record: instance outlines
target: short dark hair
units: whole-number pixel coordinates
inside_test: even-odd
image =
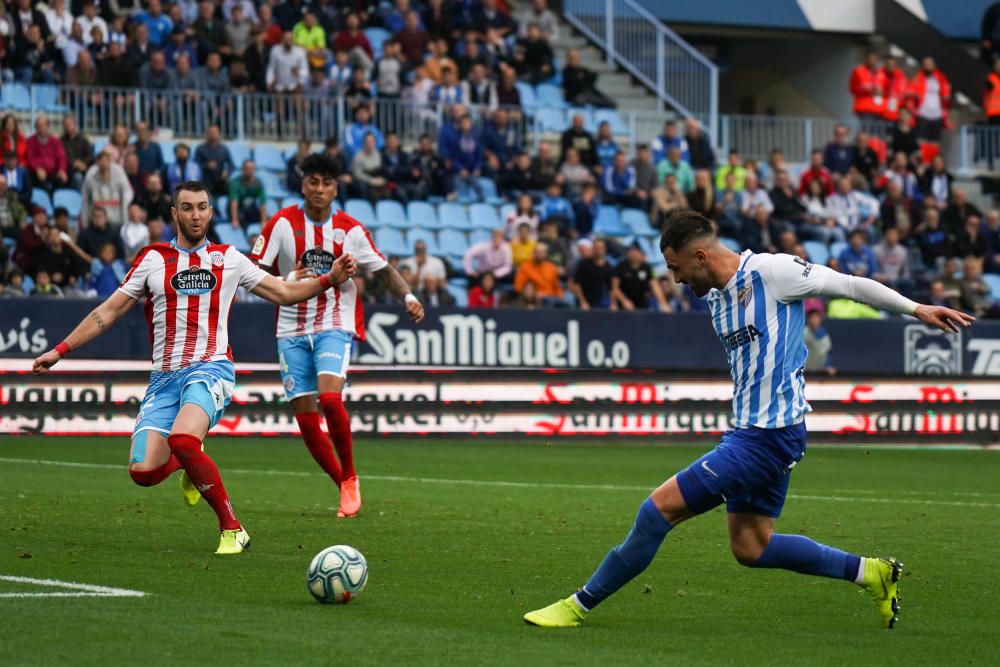
[[[180,193],[184,191],[193,192],[205,192],[211,201],[211,194],[207,186],[203,182],[194,180],[190,180],[179,183],[174,189],[173,198],[175,202],[177,201]]]
[[[304,178],[314,174],[335,179],[340,176],[340,167],[336,160],[325,154],[314,153],[304,158],[300,166],[300,170]]]
[[[662,253],[668,247],[675,251],[681,250],[694,240],[707,236],[715,237],[716,233],[711,222],[699,213],[688,209],[677,209],[669,214],[662,227],[659,247]]]

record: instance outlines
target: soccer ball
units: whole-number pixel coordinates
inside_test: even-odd
[[[338,545],[325,548],[314,557],[307,571],[307,582],[309,590],[315,599],[322,603],[347,603],[350,599],[363,591],[367,583],[368,575],[368,568],[366,560],[360,552],[351,546]]]

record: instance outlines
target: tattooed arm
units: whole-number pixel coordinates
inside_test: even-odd
[[[382,282],[392,295],[398,300],[404,303],[408,314],[414,323],[419,323],[424,317],[423,306],[412,293],[408,284],[402,277],[395,268],[388,264],[373,273],[375,280]]]
[[[35,374],[43,374],[63,357],[69,350],[78,348],[93,340],[106,331],[136,303],[135,299],[120,290],[116,290],[111,296],[85,317],[69,335],[54,349],[34,359],[33,370]]]

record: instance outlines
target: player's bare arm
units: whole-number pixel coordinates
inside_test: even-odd
[[[291,305],[306,301],[324,292],[332,286],[339,285],[353,276],[357,269],[356,261],[350,253],[345,253],[334,262],[329,273],[316,279],[292,282],[282,280],[269,275],[252,290],[253,293],[278,305]]]
[[[375,279],[384,283],[387,288],[396,299],[404,303],[410,319],[416,324],[424,319],[424,310],[422,305],[412,293],[408,284],[401,276],[395,268],[388,264],[384,267],[374,272]]]
[[[117,291],[106,300],[98,306],[82,320],[72,332],[55,348],[36,358],[33,363],[33,372],[37,375],[44,374],[71,350],[78,348],[90,342],[106,331],[132,307],[136,301],[122,291]]]

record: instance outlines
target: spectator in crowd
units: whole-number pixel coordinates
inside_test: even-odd
[[[884,233],[882,241],[873,248],[877,266],[874,279],[892,288],[905,293],[912,290],[912,283],[910,279],[910,269],[908,263],[908,253],[906,248],[900,244],[900,234],[898,229],[887,229]]]
[[[678,209],[690,207],[688,201],[678,184],[677,177],[673,174],[668,174],[664,183],[653,190],[651,194],[652,205],[650,216],[652,224],[658,228],[662,226],[670,212]]]
[[[959,234],[969,216],[975,215],[981,220],[983,216],[982,211],[972,203],[968,202],[967,193],[964,188],[954,187],[952,191],[952,199],[942,213],[941,220],[943,225],[953,239]]]
[[[519,293],[515,293],[515,298],[511,300],[510,305],[512,307],[524,309],[536,309],[544,306],[538,294],[535,283],[529,281],[524,284],[523,288]]]
[[[675,144],[667,148],[666,157],[657,164],[657,178],[659,183],[663,183],[669,175],[675,176],[677,183],[683,193],[687,194],[695,188],[694,173],[690,165],[682,159],[681,145]]]
[[[799,198],[795,189],[792,185],[790,176],[786,169],[781,169],[776,172],[776,182],[770,193],[770,198],[773,205],[773,216],[778,220],[792,225],[797,229],[803,225],[806,221],[808,210]]]
[[[217,124],[209,125],[205,141],[197,147],[193,158],[201,170],[202,178],[214,196],[225,194],[228,188],[228,181],[233,168],[233,164],[231,154],[227,146],[221,140],[221,129]]]
[[[808,352],[805,368],[806,372],[822,372],[831,376],[836,375],[836,369],[832,363],[832,341],[824,326],[825,314],[821,303],[819,304],[811,304],[807,307],[806,324],[803,336]]]
[[[50,298],[64,298],[63,291],[59,286],[53,283],[48,271],[43,269],[38,271],[35,277],[35,285],[31,292],[31,297]]]
[[[201,170],[199,166],[195,161],[190,159],[190,149],[186,143],[181,142],[175,145],[174,152],[175,157],[174,164],[170,165],[167,170],[168,190],[172,192],[179,183],[190,180],[201,180],[202,176]]]
[[[476,32],[469,30],[465,33],[465,41],[452,49],[456,54],[455,60],[459,78],[464,80],[471,74],[472,70],[476,65],[480,65],[484,67],[484,71],[488,69],[491,63],[487,53],[482,49]],[[470,100],[468,103],[473,104]]]
[[[583,239],[576,244],[580,253],[580,258],[569,284],[569,288],[576,298],[578,307],[583,310],[589,310],[593,308],[609,308],[611,304],[611,282],[614,271],[607,257],[607,249],[606,242],[599,238],[592,241]]]
[[[373,203],[382,198],[386,197],[388,192],[386,179],[383,172],[382,157],[378,149],[374,133],[367,133],[364,138],[362,149],[354,154],[351,163],[351,169],[356,195]]]
[[[1000,211],[994,210],[987,211],[985,226],[983,232],[986,242],[987,250],[986,257],[985,270],[990,273],[1000,273]]]
[[[625,154],[620,151],[614,157],[613,166],[605,171],[602,177],[605,201],[611,203],[627,207],[641,208],[646,209],[648,204],[649,194],[638,189],[635,170],[629,166]]]
[[[359,68],[354,68],[351,73],[351,81],[344,94],[351,102],[353,109],[363,105],[371,105],[367,101],[372,99],[372,85],[368,78],[367,72]]]
[[[183,55],[187,55],[189,59],[189,64],[196,65],[199,63],[198,51],[192,40],[188,39],[188,34],[183,26],[176,26],[171,33],[169,41],[163,50],[166,63],[169,68],[175,68],[179,58]]]
[[[553,77],[555,73],[553,65],[554,53],[548,40],[546,40],[537,24],[529,24],[526,37],[519,39],[513,58],[513,65],[520,80],[536,85],[544,82]]]
[[[517,226],[515,235],[510,242],[510,246],[514,268],[518,269],[521,265],[530,260],[533,255],[535,247],[537,243],[536,237],[536,233],[533,233],[530,223],[526,222],[522,222]]]
[[[685,122],[685,134],[684,138],[690,158],[690,164],[696,170],[705,169],[711,172],[715,170],[715,155],[710,138],[706,135],[700,123],[695,118],[688,118]]]
[[[15,44],[11,60],[18,82],[26,84],[38,83],[47,84],[54,84],[57,71],[57,65],[61,60],[61,55],[52,42],[47,41],[42,32],[40,25],[33,23]]]
[[[537,155],[532,159],[531,166],[531,187],[533,197],[540,198],[542,194],[552,182],[558,182],[558,162],[552,157],[550,145],[543,140],[539,145]]]
[[[539,216],[542,223],[554,221],[560,230],[568,230],[572,223],[573,210],[568,200],[562,196],[562,189],[558,183],[553,182],[547,189],[539,205]],[[550,257],[555,261],[553,253],[550,252]]]
[[[294,43],[306,51],[307,59],[311,68],[324,68],[328,63],[329,53],[327,49],[327,40],[325,31],[319,24],[316,14],[312,11],[306,10],[301,21],[294,25],[292,30]]]
[[[560,272],[560,276],[564,275],[566,266],[568,265],[571,259],[571,252],[566,238],[560,235],[559,223],[554,219],[548,219],[541,224],[537,242],[546,246],[549,260],[559,268]]]
[[[18,165],[18,160],[17,153],[13,150],[7,150],[4,155],[4,163],[3,174],[10,189],[25,207],[30,206],[32,189],[31,177],[26,167]]]
[[[976,215],[971,215],[966,218],[964,226],[955,236],[954,243],[954,251],[957,256],[962,257],[971,257],[984,258],[988,249],[987,241],[982,232],[982,225],[981,218]]]
[[[677,127],[674,121],[670,120],[665,122],[662,133],[653,140],[651,146],[654,160],[658,164],[667,158],[670,148],[676,147],[679,152],[679,159],[687,162],[691,159],[686,138],[678,136]],[[697,132],[697,123],[694,128]]]
[[[890,183],[896,183],[901,189],[903,196],[909,199],[917,199],[920,193],[916,176],[910,169],[908,160],[903,152],[896,152],[891,164],[882,174],[875,185],[877,190],[886,190]]]
[[[36,205],[31,211],[30,221],[21,228],[12,260],[23,272],[31,274],[33,270],[32,264],[35,256],[45,247],[48,227],[48,219],[45,210]]]
[[[924,170],[918,180],[918,186],[921,193],[925,196],[933,196],[942,209],[951,200],[953,177],[947,169],[943,155],[939,153],[933,158],[929,169]]]
[[[249,44],[239,60],[234,61],[231,68],[235,74],[237,70],[237,64],[241,62],[249,76],[255,92],[267,92],[270,86],[268,78],[271,74],[271,47],[266,40],[266,33],[255,26],[251,31]],[[290,70],[282,71],[282,75],[287,75],[290,80]],[[278,73],[276,69],[274,75],[276,81]],[[269,4],[264,6],[269,8]]]
[[[478,284],[474,285],[469,291],[468,296],[468,308],[495,308],[498,304],[498,296],[496,288],[497,281],[493,274],[489,272],[484,272],[481,277]]]
[[[1000,306],[991,295],[991,287],[982,279],[983,269],[983,259],[978,257],[966,257],[963,263],[963,274],[961,282],[961,294],[960,301],[962,309],[979,318],[993,318],[1000,317]]]
[[[429,254],[424,241],[418,240],[414,245],[414,255],[400,262],[400,266],[409,268],[413,273],[418,285],[425,287],[429,284],[437,288],[443,288],[447,281],[447,272],[444,262],[439,258]]]
[[[689,208],[698,212],[710,219],[714,217],[714,194],[711,173],[706,169],[700,169],[695,172],[694,179],[695,186],[691,193],[686,196]]]
[[[468,23],[470,27],[480,34],[485,34],[488,29],[498,30],[505,38],[513,27],[513,23],[505,8],[499,8],[497,0],[481,0],[478,6],[474,6],[469,16]]]
[[[228,212],[232,226],[237,228],[241,227],[245,228],[252,224],[262,224],[268,220],[267,198],[264,186],[255,174],[255,165],[252,160],[248,159],[242,163],[240,174],[229,181],[228,186],[229,208]]]
[[[383,46],[383,54],[375,64],[372,79],[377,88],[378,98],[398,99],[401,95],[404,85],[404,79],[407,72],[407,64],[402,57],[399,44],[394,38],[385,42]]]
[[[457,71],[457,64],[448,55],[448,42],[444,39],[436,39],[431,42],[429,50],[430,55],[423,61],[422,70],[435,86],[442,81],[442,73],[445,68],[450,68]]]
[[[745,217],[749,217],[759,208],[763,207],[767,212],[769,216],[774,211],[774,206],[766,190],[760,187],[756,174],[749,170],[745,178],[743,191],[739,193],[740,207],[741,212]]]
[[[147,7],[147,11],[136,14],[135,19],[147,28],[150,42],[158,47],[162,46],[166,41],[173,28],[173,23],[167,15],[163,13],[162,6],[160,0],[149,0]]]
[[[62,57],[62,65],[60,69],[67,70],[76,64],[80,53],[89,52],[83,38],[83,31],[81,26],[73,22],[70,34],[57,41],[55,46],[60,50]]]
[[[517,199],[521,194],[528,193],[532,188],[532,159],[523,151],[516,155],[512,164],[502,174],[500,182],[500,190],[507,199]]]
[[[448,306],[453,306],[457,303],[454,297],[447,288],[446,283],[435,279],[430,276],[426,276],[420,283],[420,287],[417,291],[417,296],[421,303],[431,307]]]
[[[900,109],[897,122],[893,127],[890,143],[890,151],[892,155],[902,152],[909,160],[919,152],[919,143],[917,133],[914,129],[912,112],[907,106]]]
[[[568,149],[572,148],[576,150],[580,160],[587,168],[593,168],[598,162],[595,148],[595,138],[584,128],[585,122],[583,115],[576,112],[572,117],[571,126],[564,131],[561,138],[561,153],[565,162]]]
[[[235,59],[241,58],[251,43],[254,19],[246,11],[246,7],[255,14],[252,3],[249,2],[232,6],[231,13],[223,25],[225,43],[229,50],[229,54]],[[223,12],[225,13],[225,6]]]
[[[938,260],[952,255],[952,243],[949,234],[941,225],[938,209],[931,208],[924,211],[923,221],[917,232],[916,243],[920,250],[923,263],[930,268],[936,266]]]
[[[593,168],[595,172],[598,176],[602,176],[608,169],[612,168],[616,154],[620,152],[617,142],[614,140],[609,123],[605,121],[599,124],[598,129],[598,135],[594,147],[594,153],[596,157],[596,163]]]
[[[842,175],[846,174],[853,165],[857,155],[856,149],[847,142],[847,127],[839,123],[835,128],[833,140],[825,146],[823,157],[823,166],[830,172]]]
[[[860,132],[857,134],[852,166],[865,180],[869,185],[874,184],[876,175],[880,165],[880,159],[878,153],[872,148],[870,135],[865,132]]]
[[[141,121],[135,125],[136,141],[132,144],[132,149],[138,157],[141,173],[145,175],[156,173],[160,174],[164,172],[165,164],[162,150],[159,144],[152,140],[149,126],[147,122]]]
[[[882,91],[879,84],[879,56],[875,50],[868,50],[865,55],[864,62],[856,67],[851,73],[849,88],[851,93],[854,98],[853,111],[862,121],[874,121],[882,118],[884,112]]]
[[[78,54],[75,64],[71,66],[67,69],[65,80],[66,84],[71,86],[86,87],[98,86],[100,84],[99,77],[99,72],[94,62],[93,57],[87,49]],[[94,93],[89,96],[88,104],[94,107],[99,107],[103,101],[99,93]]]
[[[553,262],[549,261],[547,254],[547,246],[543,244],[535,244],[532,240],[533,250],[529,259],[520,263],[517,270],[514,283],[514,291],[518,294],[523,294],[529,284],[533,285],[534,293],[544,302],[555,304],[564,303],[564,292],[559,280],[560,270]]]
[[[84,254],[83,259],[86,264],[90,264],[93,258],[97,256],[101,246],[106,243],[110,243],[115,246],[116,254],[120,257],[124,255],[124,250],[118,228],[111,228],[107,212],[103,206],[97,205],[90,212],[89,224],[83,224],[76,243],[78,247]]]
[[[108,52],[105,57],[98,59],[98,81],[101,86],[123,89],[135,88],[139,86],[138,68],[131,58],[126,56],[120,43],[112,42],[108,47]],[[122,113],[132,101],[131,95],[120,94],[113,97],[113,102]]]
[[[519,27],[518,37],[525,38],[529,33],[529,26],[533,24],[538,26],[543,38],[549,41],[554,41],[558,39],[558,20],[555,14],[548,9],[546,0],[531,0],[529,7],[526,3],[522,10],[515,15],[515,19]]]
[[[716,171],[715,189],[720,191],[725,190],[729,187],[736,192],[743,191],[747,170],[743,163],[742,157],[737,150],[734,149],[729,152],[727,164]],[[732,174],[732,181],[727,187],[727,180]]]
[[[382,172],[387,182],[387,186],[395,198],[405,203],[411,200],[422,199],[423,197],[419,183],[420,175],[419,170],[412,162],[409,154],[403,150],[398,135],[394,132],[388,132],[386,136],[385,148],[382,153]]]
[[[126,263],[131,265],[140,250],[149,244],[150,237],[146,219],[145,210],[137,203],[131,203],[128,208],[128,215],[126,221],[121,225],[120,233],[124,250],[124,258]]]
[[[801,173],[799,183],[799,191],[800,195],[805,195],[808,191],[810,181],[817,180],[821,183],[824,196],[828,196],[833,193],[833,184],[831,176],[828,170],[823,165],[823,153],[817,149],[812,151],[810,158],[810,166]]]
[[[38,281],[38,273],[46,271],[53,283],[63,288],[74,284],[80,267],[74,254],[64,245],[61,233],[55,226],[46,226],[42,236],[44,244],[33,256],[29,273],[33,273]]]
[[[616,104],[609,97],[598,90],[596,86],[597,73],[581,65],[579,51],[575,49],[568,49],[567,54],[567,61],[563,71],[563,84],[564,97],[572,106],[581,107],[588,105],[603,108],[615,108]]]
[[[206,55],[205,65],[197,70],[196,76],[200,90],[208,93],[221,94],[230,92],[230,79],[228,70],[223,65],[222,57],[219,52],[211,52]],[[209,111],[214,117],[218,117],[219,111],[217,107]],[[223,102],[215,99],[215,105],[224,106]]]
[[[635,171],[636,175],[637,187],[640,191],[644,191],[648,196],[657,186],[659,182],[657,169],[652,160],[650,148],[645,144],[639,144],[636,148],[636,155],[631,161],[630,165]]]
[[[51,0],[48,8],[45,13],[45,17],[49,30],[49,38],[57,42],[68,38],[74,25],[74,18],[71,12],[66,7],[66,0]]]
[[[347,16],[342,30],[335,35],[332,46],[334,50],[344,50],[349,53],[352,66],[356,69],[361,69],[367,72],[371,70],[374,62],[374,53],[370,43],[361,28],[361,23],[358,15],[352,13]]]
[[[905,104],[909,85],[905,73],[899,68],[895,57],[888,55],[884,60],[883,66],[879,72],[877,85],[883,96],[883,119],[893,122],[897,121],[901,110]]]
[[[940,142],[942,129],[949,126],[948,114],[952,93],[950,83],[943,73],[939,71],[933,58],[928,56],[922,59],[921,68],[910,82],[910,93],[917,116],[917,134],[919,138],[932,143]]]
[[[305,83],[308,76],[309,68],[307,53],[303,48],[294,43],[294,37],[292,31],[287,31],[282,34],[281,45],[271,49],[268,58],[266,81],[267,88],[270,92],[287,94],[299,92]]]
[[[394,34],[393,39],[400,45],[401,53],[409,67],[416,67],[422,64],[431,41],[431,37],[424,28],[421,22],[420,16],[414,9],[406,13],[405,26]]]
[[[379,129],[371,123],[371,113],[367,106],[359,106],[354,113],[355,120],[345,130],[345,148],[349,159],[353,157],[362,147],[366,137],[370,134],[374,137],[376,149],[380,151],[384,146],[384,138]]]
[[[444,159],[438,154],[429,135],[423,133],[419,139],[418,149],[413,158],[413,163],[420,174],[419,181],[419,187],[426,196],[444,196],[447,191],[447,179],[448,173]]]
[[[484,124],[481,140],[485,162],[491,176],[495,178],[501,175],[505,169],[509,169],[522,143],[522,139],[518,127],[509,122],[509,115],[506,109],[497,109],[493,114],[491,119]]]
[[[57,137],[49,133],[49,119],[43,115],[38,117],[35,124],[36,134],[29,138],[26,143],[25,158],[25,166],[33,178],[33,186],[47,190],[50,194],[56,189],[69,186],[68,164],[63,145]]]
[[[842,272],[860,277],[873,278],[877,271],[876,256],[867,242],[867,233],[863,230],[857,229],[850,233],[848,247],[843,250],[838,258],[839,266]]]
[[[428,0],[426,4],[427,6],[422,16],[422,24],[428,35],[434,38],[449,38],[453,36],[455,23],[451,7],[447,6],[444,0]],[[421,49],[421,58],[423,53],[426,49]]]
[[[464,115],[459,122],[459,132],[453,144],[450,153],[444,156],[452,163],[452,191],[458,194],[460,199],[482,199],[482,194],[478,181],[483,168],[482,147],[477,134],[473,127],[471,115]]]
[[[572,146],[563,151],[564,160],[558,171],[558,180],[564,184],[566,196],[572,200],[578,198],[581,194],[585,185],[595,182],[594,175],[581,161],[579,152]]]
[[[0,150],[5,155],[9,152],[15,153],[15,164],[24,164],[26,153],[26,139],[19,129],[17,119],[13,114],[9,113],[3,117],[2,124],[0,124]]]
[[[471,245],[466,251],[463,257],[463,268],[467,276],[474,281],[483,280],[487,274],[501,281],[508,280],[512,277],[513,261],[510,244],[505,240],[505,235],[503,229],[493,229],[490,240]]]
[[[465,102],[462,87],[458,81],[456,68],[449,66],[444,66],[441,71],[441,81],[432,88],[430,95],[430,102],[434,104],[453,105]]]
[[[138,157],[134,152],[130,151],[125,154],[123,169],[133,192],[133,198],[137,198],[143,196],[145,191],[145,180],[140,171],[140,167]]]
[[[136,200],[146,212],[147,220],[151,222],[155,220],[159,220],[169,226],[172,222],[171,208],[172,204],[170,195],[163,190],[163,178],[159,172],[154,172],[147,175],[145,192]]]
[[[611,286],[611,310],[645,310],[654,303],[660,312],[669,312],[670,308],[651,267],[646,261],[643,251],[637,243],[633,243],[628,249],[625,260],[619,263],[614,269]]]
[[[128,207],[135,195],[123,168],[112,163],[110,151],[101,151],[94,165],[87,170],[81,193],[81,226],[86,227],[93,207],[98,206],[105,208],[110,224],[115,226],[123,224],[128,216]]]
[[[0,237],[7,239],[17,239],[20,233],[21,226],[25,223],[27,216],[26,210],[13,191],[9,189],[6,177],[0,173]]]
[[[488,75],[488,69],[485,64],[477,62],[471,66],[467,78],[461,83],[461,100],[480,109],[488,109],[492,111],[497,109],[499,102],[498,94],[495,82]]]
[[[531,238],[536,238],[537,236],[540,220],[538,213],[534,209],[532,197],[527,194],[522,194],[517,199],[515,207],[508,215],[505,222],[505,231],[507,239],[513,239],[518,233],[521,225],[528,224]]]
[[[0,298],[23,298],[28,296],[24,288],[24,276],[23,272],[15,268],[9,272],[7,285],[0,289]]]
[[[96,256],[92,261],[89,269],[90,277],[88,281],[88,289],[93,291],[99,299],[105,299],[114,293],[123,280],[128,270],[128,266],[116,256],[116,249],[113,243],[105,243],[100,248]]]
[[[292,193],[300,193],[303,177],[300,167],[302,161],[311,154],[310,143],[307,139],[300,139],[297,143],[297,151],[286,161],[285,180],[286,189]]]
[[[576,238],[590,236],[593,226],[599,212],[600,204],[597,185],[593,183],[588,183],[584,186],[579,199],[572,203],[574,208],[573,225],[570,236]]]
[[[849,232],[856,229],[861,229],[870,234],[873,227],[878,218],[879,205],[877,200],[854,187],[850,178],[845,176],[838,180],[836,192],[827,199],[827,211],[840,227]]]
[[[742,246],[756,253],[771,253],[778,252],[778,244],[783,228],[771,219],[769,212],[764,206],[758,206],[746,217],[747,221],[742,227]]]

